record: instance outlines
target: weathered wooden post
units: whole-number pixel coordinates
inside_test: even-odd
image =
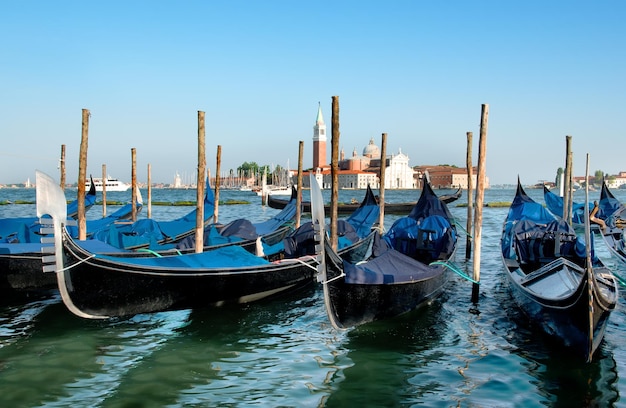
[[[221,145],[217,145],[216,162],[216,166],[215,187],[215,191],[214,212],[214,223],[218,222],[219,197],[220,196],[221,174]]]
[[[87,162],[88,140],[89,119],[90,113],[88,109],[82,109],[82,129],[79,159],[79,167],[78,182],[77,186],[78,190],[77,194],[78,204],[77,220],[78,222],[78,240],[86,240],[86,222],[85,199],[85,186]]]
[[[384,216],[385,188],[385,184],[386,162],[386,153],[387,133],[382,133],[381,142],[381,156],[380,163],[379,180],[380,184],[379,189],[379,207],[380,211],[379,216],[379,225],[378,227],[381,234],[384,229]]]
[[[476,204],[475,209],[474,238],[473,276],[474,282],[480,282],[480,277],[481,243],[483,205],[484,201],[484,195],[486,172],[486,149],[489,107],[488,104],[482,104],[482,110],[480,128],[477,179]],[[479,283],[474,283],[472,289],[472,302],[477,304],[479,292]]]
[[[331,246],[336,251],[338,247],[337,222],[338,214],[338,152],[340,132],[339,127],[339,96],[332,96],[332,103],[331,135],[331,207],[330,216]]]
[[[148,200],[147,209],[147,218],[151,219],[151,206],[152,192],[151,171],[151,165],[152,164],[148,163],[147,168],[147,202]]]
[[[261,196],[261,200],[262,206],[265,206],[267,202],[268,189],[267,188],[267,167],[265,166],[264,165],[262,179]]]
[[[586,260],[585,265],[587,284],[588,312],[587,322],[588,322],[588,333],[590,334],[587,346],[588,350],[593,350],[594,336],[594,312],[593,301],[594,293],[597,288],[594,288],[591,254],[591,235],[589,211],[588,212],[589,204],[589,156],[588,152],[586,156],[585,187],[585,211],[584,224]],[[592,353],[589,353],[587,357],[587,363],[592,362]]]
[[[132,191],[131,194],[132,210],[131,215],[132,213],[132,220],[134,223],[137,219],[137,210],[135,204],[137,197],[136,190],[137,186],[136,173],[136,148],[131,148],[131,187]]]
[[[60,166],[59,164],[60,170],[60,186],[63,191],[65,190],[66,182],[66,169],[65,160],[66,152],[66,148],[65,144],[62,144],[61,149]]]
[[[303,163],[304,145],[304,141],[299,141],[298,167],[297,182],[296,210],[295,222],[295,226],[297,229],[300,225],[301,214],[302,198],[302,181]]]
[[[107,180],[107,175],[106,164],[103,164],[102,167],[102,218],[106,217],[106,194],[107,186],[106,188]]]
[[[563,206],[563,213],[562,218],[571,224],[573,207],[572,202],[572,163],[573,157],[571,148],[572,140],[572,136],[566,135],[566,157],[565,172],[564,183]]]
[[[473,179],[472,156],[472,146],[473,132],[466,132],[467,140],[467,154],[466,158],[467,174],[467,220],[466,227],[467,231],[466,240],[466,259],[469,260],[471,256],[472,246],[472,236],[473,232],[472,223],[473,199]]]
[[[201,111],[198,111],[198,158],[197,181],[197,200],[196,204],[197,208],[196,217],[196,222],[195,239],[196,237],[195,252],[198,253],[203,252],[204,234],[204,200],[206,164],[205,147],[205,112]]]

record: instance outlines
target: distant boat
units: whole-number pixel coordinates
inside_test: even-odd
[[[406,214],[410,212],[416,204],[416,200],[411,202],[393,203],[385,203],[384,208],[386,214]],[[350,214],[356,210],[361,204],[357,202],[351,203],[338,203],[337,210],[339,214]],[[276,197],[269,195],[267,200],[267,204],[270,208],[281,209],[285,207],[289,200]],[[440,196],[440,198],[444,203],[449,204],[460,198],[462,194],[462,190],[460,188],[454,193]],[[302,211],[306,213],[311,213],[311,205],[310,201],[302,201]],[[323,207],[326,212],[330,211],[331,205],[327,204]]]
[[[105,180],[106,188],[107,192],[116,191],[121,192],[126,191],[130,188],[130,184],[125,183],[119,180],[119,179],[107,177]],[[96,190],[100,192],[103,191],[103,185],[102,178],[93,178],[93,183],[95,184]],[[85,183],[86,187],[89,187],[90,183],[88,179]]]
[[[269,195],[287,195],[287,196],[291,195],[291,186],[276,186],[268,185],[263,188],[257,191],[256,193],[258,196]]]

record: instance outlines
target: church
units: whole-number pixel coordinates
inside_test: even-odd
[[[376,189],[380,188],[378,176],[381,164],[381,151],[372,138],[363,150],[361,155],[354,149],[351,157],[346,158],[344,150],[341,150],[338,164],[339,168],[338,181],[340,189],[365,189],[369,183],[371,188]],[[332,177],[330,164],[326,163],[327,151],[327,132],[322,113],[321,107],[319,105],[315,124],[313,128],[313,162],[312,169],[320,186],[325,189],[331,188]],[[399,150],[398,154],[387,155],[386,159],[385,180],[385,189],[413,189],[417,188],[414,170],[409,165],[409,157]],[[308,187],[308,178],[304,179],[303,184]]]

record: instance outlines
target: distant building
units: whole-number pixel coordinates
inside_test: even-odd
[[[387,157],[385,176],[385,189],[413,189],[417,188],[414,169],[409,166],[409,157],[401,152],[400,148],[398,154]]]
[[[430,177],[431,186],[434,188],[457,188],[468,189],[468,184],[467,169],[452,166],[430,165],[420,165],[413,168],[416,173],[415,175],[418,188],[421,188],[421,176],[427,171]],[[475,189],[477,185],[477,180],[476,176],[477,172],[477,168],[475,166],[472,171],[472,178],[473,188]],[[489,188],[489,180],[487,176],[485,179],[485,188]]]
[[[617,174],[618,175],[607,177],[607,185],[610,189],[614,189],[625,188],[621,186],[626,186],[626,171],[622,171]]]
[[[171,186],[174,188],[183,188],[182,179],[178,172],[177,172],[175,176],[173,185]]]
[[[608,187],[611,189],[625,188],[626,184],[626,171],[621,171],[616,175],[604,175]],[[586,178],[585,176],[573,176],[572,179],[573,184],[576,188],[580,188],[584,187]],[[590,175],[589,177],[592,181],[590,185],[594,185],[597,187],[601,186],[599,180],[594,181],[595,177]]]
[[[409,157],[399,149],[397,154],[388,155],[385,159],[385,189],[412,189],[421,188],[421,176],[428,169],[431,182],[434,188],[460,188],[467,189],[467,170],[451,166],[418,166],[414,168],[409,166]],[[339,169],[338,179],[339,189],[365,189],[369,183],[371,188],[379,188],[379,175],[381,164],[381,151],[372,138],[359,156],[356,147],[353,151],[351,157],[346,158],[343,147],[340,152],[338,165]],[[319,105],[313,135],[313,163],[312,170],[320,187],[326,189],[331,188],[332,181],[331,168],[326,162],[326,126],[323,119],[321,107]],[[309,187],[309,180],[306,176],[303,181],[303,187]],[[476,170],[474,169],[473,181],[476,187]],[[489,187],[488,178],[485,187]]]

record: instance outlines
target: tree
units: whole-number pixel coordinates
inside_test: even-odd
[[[560,166],[557,170],[556,178],[555,180],[555,184],[556,186],[560,186],[561,184],[561,178],[564,172],[564,169],[561,167]]]
[[[237,172],[244,175],[244,177],[251,177],[258,173],[259,169],[259,165],[255,162],[245,162],[237,168]]]
[[[596,170],[594,174],[594,178],[593,183],[596,184],[601,184],[604,177],[604,174],[602,170]]]
[[[264,172],[269,175],[269,165],[260,166],[255,162],[245,162],[237,168],[237,172],[245,177],[255,177],[257,174],[261,176]]]

